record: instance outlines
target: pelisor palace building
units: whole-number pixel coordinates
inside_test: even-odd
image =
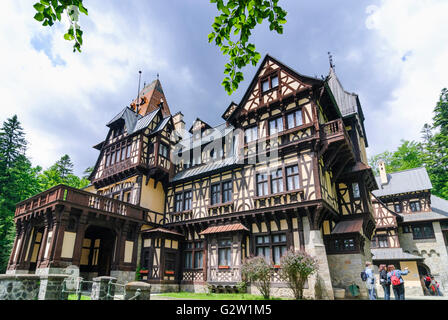
[[[94,146],[100,153],[90,177],[91,184],[82,191],[61,184],[18,204],[15,212],[16,234],[7,273],[63,274],[68,266],[77,266],[84,280],[103,275],[115,276],[121,282],[133,281],[137,277],[152,284],[153,292],[182,290],[204,292],[211,286],[217,288],[234,288],[241,280],[241,265],[247,256],[262,255],[271,260],[273,266],[272,295],[286,296],[292,294],[279,276],[280,258],[289,249],[306,251],[318,260],[319,272],[307,280],[305,296],[333,300],[336,291],[357,284],[363,297],[367,291],[359,276],[366,262],[395,264],[398,268],[408,266],[411,272],[405,279],[413,294],[423,294],[420,279],[424,273],[432,273],[443,287],[448,288],[447,259],[448,202],[430,194],[431,186],[424,168],[408,172],[388,174],[380,163],[381,177],[376,178],[367,161],[366,152],[368,145],[363,113],[358,95],[344,91],[331,65],[328,77],[320,79],[299,74],[268,54],[263,60],[241,101],[229,105],[222,115],[224,122],[214,128],[198,118],[187,132],[182,112],[172,115],[159,79],[143,87],[136,99],[107,123],[108,133],[103,141]]]

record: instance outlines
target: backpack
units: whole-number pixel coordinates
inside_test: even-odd
[[[391,281],[392,285],[396,286],[400,285],[400,281],[399,277],[397,277],[395,273],[396,273],[394,270],[391,276]]]
[[[362,281],[366,281],[367,279],[367,275],[365,271],[362,271],[360,275],[361,275],[361,277]]]

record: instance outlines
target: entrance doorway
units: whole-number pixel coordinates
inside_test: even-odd
[[[82,244],[80,267],[80,272],[83,273],[86,278],[90,279],[97,276],[109,276],[110,274],[111,265],[113,254],[115,238],[115,233],[111,230],[107,228],[96,226],[89,226],[86,231]]]

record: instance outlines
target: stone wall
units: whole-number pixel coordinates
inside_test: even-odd
[[[446,295],[448,292],[448,255],[440,225],[438,221],[432,223],[435,235],[435,239],[431,239],[413,240],[413,233],[403,233],[401,228],[399,228],[399,240],[403,251],[425,258],[422,263],[429,267],[431,273],[440,284],[442,290]]]
[[[151,293],[156,293],[175,292],[179,292],[181,287],[181,285],[177,284],[151,284]]]
[[[121,283],[124,284],[130,282],[135,281],[136,272],[134,271],[122,271],[114,270],[110,272],[110,276],[113,277],[117,279],[117,283]]]
[[[365,259],[364,255],[358,254],[340,254],[336,255],[328,255],[328,259],[330,271],[333,287],[338,288],[345,289],[346,293],[346,297],[352,297],[348,289],[350,285],[354,284],[358,285],[360,292],[360,298],[364,298],[368,296],[368,294],[365,283],[361,279],[360,274],[365,268]]]
[[[180,287],[180,291],[184,291],[196,293],[208,293],[208,288],[206,284],[181,284]]]
[[[0,300],[37,300],[39,292],[40,284],[40,276],[32,275],[21,274],[15,275],[8,274],[6,275],[0,275]]]
[[[302,220],[304,230],[305,244],[305,251],[318,260],[318,272],[315,274],[310,276],[308,280],[310,286],[306,293],[307,294],[316,299],[334,300],[333,288],[328,259],[322,236],[321,231],[317,230],[310,230],[309,221],[305,216]]]

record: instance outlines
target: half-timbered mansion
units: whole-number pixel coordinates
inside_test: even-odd
[[[319,273],[308,280],[306,294],[317,297],[333,299],[335,288],[345,288],[356,282],[364,295],[366,291],[359,276],[366,260],[371,260],[370,240],[375,228],[371,194],[378,186],[366,157],[367,138],[364,126],[364,116],[358,96],[344,90],[332,66],[327,77],[320,79],[300,74],[271,56],[266,55],[240,103],[232,102],[223,113],[224,123],[214,127],[198,118],[187,131],[181,112],[172,115],[159,79],[145,86],[137,98],[110,121],[106,138],[95,146],[99,153],[88,188],[81,190],[59,185],[18,204],[15,217],[17,233],[8,268],[10,273],[30,273],[61,272],[69,265],[78,265],[82,276],[112,275],[123,281],[133,280],[137,276],[153,285],[155,290],[206,290],[208,286],[235,286],[241,279],[240,269],[245,257],[262,255],[272,262],[274,273],[272,280],[273,294],[288,294],[287,286],[279,279],[280,257],[288,250],[304,250],[318,259]]]
[[[448,285],[448,201],[431,194],[432,185],[425,167],[418,168],[392,173],[387,173],[385,163],[381,160],[378,165],[380,174],[376,179],[380,189],[372,193],[372,200],[376,222],[376,230],[371,244],[374,264],[378,267],[380,264],[393,265],[398,269],[408,268],[410,272],[405,278],[406,293],[413,295],[424,295],[421,279],[423,275],[433,275],[441,287],[442,292],[446,292]]]

